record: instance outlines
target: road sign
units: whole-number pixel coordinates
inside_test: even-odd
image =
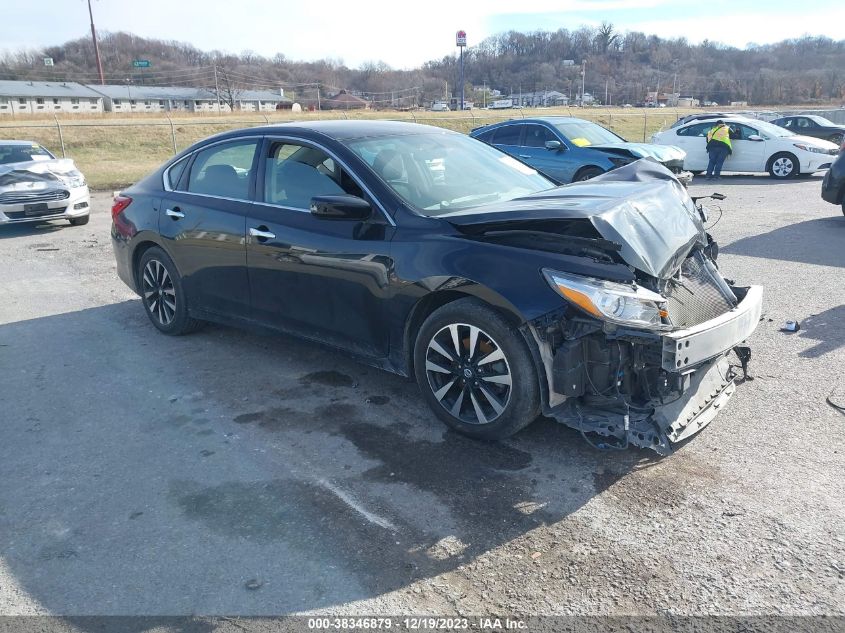
[[[466,47],[466,32],[462,30],[458,30],[456,34],[456,45],[459,47]]]
[[[148,60],[133,60],[132,64],[133,64],[134,67],[139,68],[146,68],[151,67],[151,62]]]
[[[44,66],[54,66],[54,62],[53,58],[49,57],[45,57],[44,59],[43,57],[43,62]]]

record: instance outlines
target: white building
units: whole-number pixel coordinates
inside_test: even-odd
[[[0,115],[19,115],[69,113],[103,113],[103,99],[100,94],[81,84],[73,82],[48,82],[0,80]]]
[[[105,111],[120,113],[152,113],[178,111],[193,112],[226,112],[230,111],[227,95],[221,90],[219,102],[216,94],[209,89],[189,87],[165,87],[134,85],[88,85],[91,89],[101,94],[103,98]],[[234,90],[232,95],[236,110],[245,111],[275,111],[279,105],[290,107],[291,101],[279,93],[268,91]]]
[[[562,93],[553,90],[551,91],[545,91],[516,93],[512,94],[508,97],[515,106],[534,107],[564,106],[568,105],[568,97]]]

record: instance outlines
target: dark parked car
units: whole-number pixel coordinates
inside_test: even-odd
[[[761,289],[728,285],[712,260],[717,252],[690,197],[669,171],[649,161],[640,161],[588,182],[559,188],[531,168],[489,146],[461,134],[427,126],[384,121],[325,121],[233,131],[199,142],[114,199],[112,237],[119,277],[139,294],[152,324],[165,334],[187,334],[205,320],[263,326],[341,348],[380,368],[415,377],[431,410],[453,429],[480,438],[503,438],[517,431],[543,412],[584,432],[601,433],[620,445],[647,446],[664,453],[709,422],[735,390],[726,355],[754,330],[761,311]]]
[[[822,188],[822,199],[833,204],[842,205],[842,211],[845,215],[845,142],[844,140],[838,157],[833,163],[823,179]]]
[[[819,138],[830,141],[836,144],[841,144],[845,138],[845,125],[839,125],[823,117],[814,115],[798,115],[779,118],[770,122],[790,130],[795,133],[804,136]]]
[[[506,121],[477,128],[472,131],[471,135],[515,157],[561,183],[567,183],[586,180],[641,158],[651,158],[677,174],[686,182],[691,181],[691,174],[681,174],[686,153],[679,148],[643,143],[631,143],[607,129],[593,122],[573,117],[544,117]]]

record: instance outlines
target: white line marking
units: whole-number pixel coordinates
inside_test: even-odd
[[[389,530],[396,532],[398,528],[388,520],[370,512],[366,509],[350,495],[337,487],[325,479],[320,479],[317,483],[331,492],[359,514],[372,523]]]

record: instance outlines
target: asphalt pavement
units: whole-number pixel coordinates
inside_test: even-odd
[[[425,406],[413,382],[369,368],[316,344],[214,325],[181,339],[162,336],[149,323],[137,298],[117,279],[109,238],[109,195],[95,194],[90,225],[75,228],[59,223],[0,228],[0,615],[266,615],[300,613],[369,614],[732,614],[845,615],[845,416],[827,402],[845,404],[845,216],[819,198],[820,176],[778,183],[760,175],[692,185],[693,193],[727,193],[714,234],[721,247],[720,268],[738,283],[765,285],[765,315],[752,339],[751,375],[713,424],[667,459],[648,451],[597,452],[576,433],[544,418],[505,443],[480,443],[447,432]],[[801,322],[797,334],[779,331],[788,319]]]

